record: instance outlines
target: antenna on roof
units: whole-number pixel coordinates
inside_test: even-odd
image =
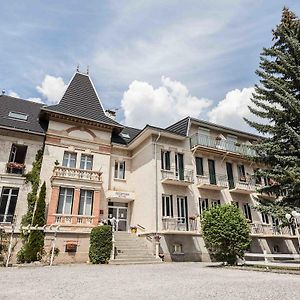
[[[116,114],[118,110],[118,108],[114,108],[112,109],[106,109],[105,112],[107,116],[114,120],[116,119]]]
[[[89,74],[89,65],[87,65],[87,72],[86,72],[88,76]]]
[[[76,70],[78,73],[79,71],[79,69],[80,65],[78,63]]]

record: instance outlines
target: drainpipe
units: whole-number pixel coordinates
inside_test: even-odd
[[[161,136],[161,132],[159,132],[159,134],[154,144],[155,158],[155,185],[156,191],[155,189],[156,195],[156,203],[155,207],[156,215],[155,234],[155,254],[156,258],[159,258],[159,239],[160,239],[158,235],[158,179],[157,164],[158,166],[157,159],[157,143]]]
[[[54,238],[52,244],[51,256],[50,261],[50,266],[52,266],[54,257],[55,244],[56,242],[57,233],[61,225],[57,225],[55,229]],[[50,224],[49,230],[51,230],[53,225],[54,225],[53,223],[51,226]]]

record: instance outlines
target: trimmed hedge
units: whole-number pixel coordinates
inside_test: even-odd
[[[103,264],[108,263],[109,260],[111,255],[112,247],[112,227],[109,225],[104,225],[97,227],[93,228],[90,235],[90,239],[89,258],[92,264]]]

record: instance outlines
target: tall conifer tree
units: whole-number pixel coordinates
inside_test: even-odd
[[[287,8],[283,8],[281,21],[272,32],[273,36],[273,45],[269,48],[264,48],[260,57],[260,65],[256,73],[260,78],[260,84],[255,86],[255,92],[251,100],[253,104],[249,109],[255,115],[262,118],[262,123],[254,122],[246,119],[247,123],[266,136],[266,138],[261,140],[255,147],[258,155],[254,160],[267,166],[266,170],[260,168],[256,173],[257,176],[263,176],[270,178],[269,183],[262,191],[275,193],[278,197],[283,195],[282,200],[278,204],[282,206],[300,207],[300,21],[293,12]]]

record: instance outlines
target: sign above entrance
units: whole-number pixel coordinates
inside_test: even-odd
[[[132,192],[122,191],[118,191],[108,190],[106,194],[106,197],[109,199],[113,200],[117,200],[121,202],[129,202],[134,200],[135,198],[135,194]]]

